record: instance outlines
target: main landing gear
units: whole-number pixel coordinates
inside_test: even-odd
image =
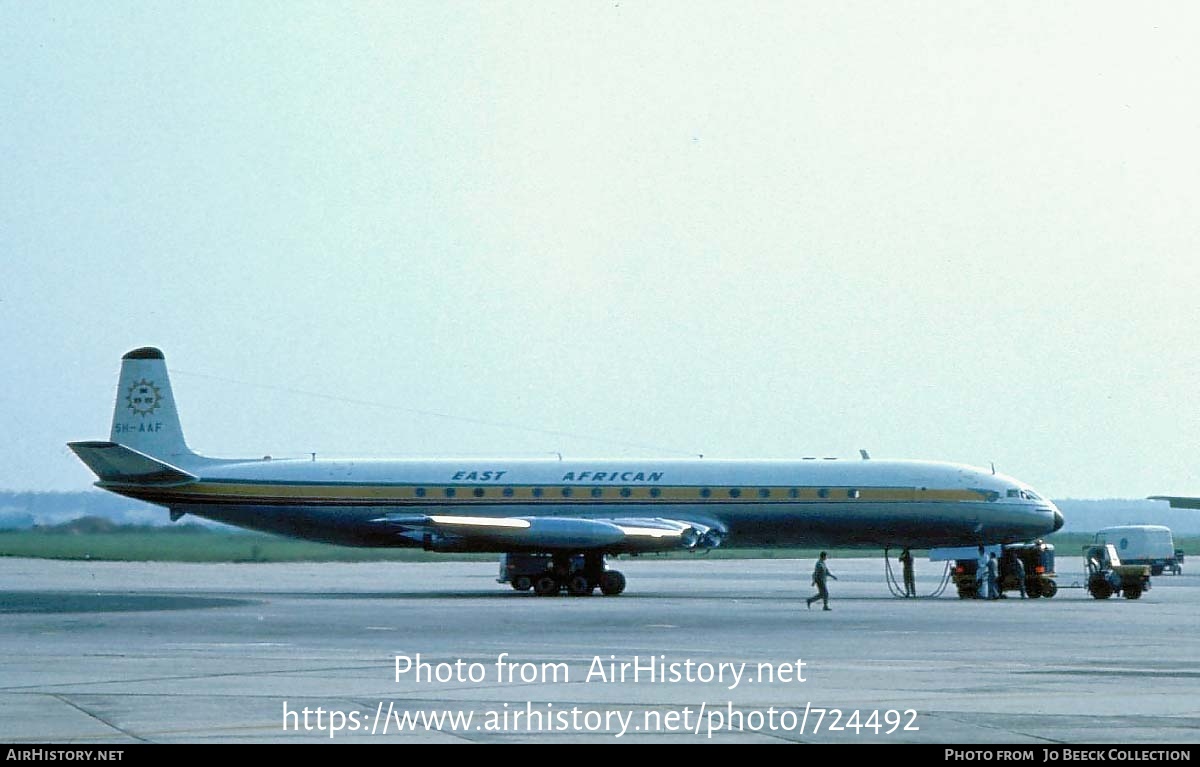
[[[624,592],[626,585],[625,576],[619,571],[606,568],[604,555],[600,553],[569,554],[563,553],[548,554],[508,554],[501,557],[499,582],[508,582],[515,590],[522,591],[532,590],[537,596],[556,596],[564,592],[572,596],[590,596],[598,589],[603,595],[614,596]]]

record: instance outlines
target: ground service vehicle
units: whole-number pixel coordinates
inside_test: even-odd
[[[1019,591],[1020,587],[1015,570],[1015,561],[1019,559],[1023,566],[1025,577],[1025,593],[1030,598],[1053,598],[1057,593],[1054,546],[1039,540],[1033,543],[1005,545],[1001,557],[999,584],[1002,596],[1006,591]]]
[[[1179,571],[1179,562],[1171,531],[1168,527],[1159,525],[1127,525],[1103,528],[1095,534],[1094,544],[1113,544],[1124,565],[1148,565],[1151,569],[1151,575],[1158,576],[1166,570]]]
[[[1086,589],[1096,599],[1107,599],[1115,594],[1123,596],[1127,599],[1138,599],[1144,591],[1149,590],[1151,586],[1149,565],[1131,565],[1122,563],[1112,543],[1083,546],[1083,551],[1087,574]]]
[[[1056,582],[1054,546],[1039,540],[1032,543],[1011,544],[1002,547],[992,546],[986,547],[985,553],[997,552],[1000,563],[998,581],[1001,597],[1007,591],[1019,591],[1020,587],[1015,572],[1015,562],[1018,558],[1024,567],[1026,595],[1030,598],[1051,598],[1056,595],[1058,590]],[[959,598],[978,598],[978,582],[977,578],[978,552],[963,550],[954,561],[953,578]]]

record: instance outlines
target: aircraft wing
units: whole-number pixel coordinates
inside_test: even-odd
[[[390,514],[371,520],[375,524],[393,527],[397,535],[421,542],[428,550],[467,551],[485,547],[491,550],[498,544],[517,550],[551,551],[555,550],[621,552],[644,552],[680,549],[712,548],[718,546],[726,531],[714,526],[686,520],[622,517],[602,518],[542,517],[486,517],[482,516]]]
[[[1176,508],[1181,508],[1200,509],[1200,497],[1162,496],[1150,496],[1149,500],[1157,500],[1168,501],[1171,507]]]

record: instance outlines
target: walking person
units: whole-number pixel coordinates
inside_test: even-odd
[[[812,584],[818,589],[818,593],[810,597],[806,600],[806,607],[810,609],[813,602],[819,600],[823,600],[823,609],[827,611],[831,609],[828,602],[829,598],[826,579],[830,578],[837,580],[836,576],[829,572],[826,561],[827,557],[827,552],[822,551],[816,564],[812,576]]]
[[[902,565],[905,594],[905,598],[912,597],[916,597],[915,581],[913,567],[913,558],[908,547],[903,549],[899,559]]]

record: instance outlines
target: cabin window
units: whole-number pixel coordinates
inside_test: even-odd
[[[700,491],[700,496],[703,498],[709,498],[711,495],[711,488],[702,488]]]
[[[514,495],[514,491],[512,487],[505,487],[502,492],[504,497],[511,497]]]
[[[661,489],[657,487],[650,488],[650,493],[651,497],[658,498],[661,494]]]
[[[419,487],[415,489],[415,495],[418,497],[426,497],[426,489],[423,487]]]
[[[485,492],[483,488],[475,488],[473,491],[473,495],[477,498],[483,497]]]
[[[767,498],[771,495],[769,489],[763,488],[758,489],[758,496],[761,498]]]
[[[741,490],[738,488],[730,488],[729,493],[730,497],[734,498],[738,498],[741,494]]]
[[[561,495],[564,497],[570,497],[572,494],[572,488],[568,487],[563,487],[561,490]]]
[[[826,488],[819,489],[817,494],[819,498],[829,498],[829,490]]]
[[[795,499],[799,497],[799,490],[796,488],[791,488],[789,491],[789,497]]]
[[[857,489],[848,489],[847,492],[847,497],[849,498],[856,499],[860,497],[860,491]]]
[[[536,498],[542,497],[543,493],[543,489],[540,487],[535,487],[532,491],[532,495]]]
[[[454,497],[456,493],[455,488],[449,487],[444,489],[444,493],[446,497]]]
[[[602,495],[602,489],[598,487],[591,488],[591,496],[594,498],[600,498]]]

